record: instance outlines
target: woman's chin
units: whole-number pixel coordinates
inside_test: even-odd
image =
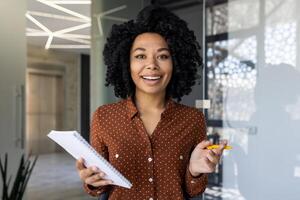
[[[159,88],[143,88],[143,89],[136,91],[147,95],[158,95],[165,94],[165,89]]]

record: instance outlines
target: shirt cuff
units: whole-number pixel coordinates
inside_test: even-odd
[[[87,193],[92,196],[96,197],[101,195],[103,193],[109,190],[110,186],[105,186],[95,187],[87,184],[85,182],[83,187],[86,192]]]
[[[205,191],[208,181],[208,175],[206,174],[200,174],[199,176],[195,177],[190,173],[189,168],[189,164],[186,169],[186,177],[185,175],[186,189],[187,190],[186,192],[192,197],[194,197],[201,194]]]

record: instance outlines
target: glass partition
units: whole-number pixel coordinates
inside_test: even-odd
[[[210,187],[206,192],[205,199],[260,200],[293,200],[300,199],[300,148],[298,144],[300,140],[300,9],[300,2],[295,0],[231,0],[227,1],[205,1],[205,14],[206,78],[206,97],[211,100],[211,107],[207,112],[209,138],[228,139],[234,150],[226,151],[221,164],[222,168],[218,168],[216,172],[210,179]]]

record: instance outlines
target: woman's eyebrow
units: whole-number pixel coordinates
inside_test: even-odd
[[[146,51],[146,49],[141,47],[137,47],[136,49],[135,48],[133,52],[137,51],[137,50]]]
[[[156,51],[158,52],[165,51],[171,52],[170,51],[169,49],[164,47],[165,48],[160,48]],[[135,48],[133,52],[140,50],[142,51],[146,51],[146,49],[141,47],[137,47],[136,50]]]
[[[170,52],[171,51],[167,48],[161,48],[157,50],[159,51],[157,52],[166,51]]]

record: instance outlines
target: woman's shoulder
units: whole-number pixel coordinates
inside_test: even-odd
[[[194,107],[183,104],[176,102],[175,103],[176,106],[178,111],[184,115],[188,115],[192,117],[203,119],[204,119],[204,115],[202,111],[203,110],[198,109]]]
[[[111,103],[102,105],[98,107],[94,113],[95,115],[104,116],[102,117],[107,117],[117,115],[123,114],[124,110],[125,112],[124,105],[124,101],[126,100],[120,100],[117,102]]]

